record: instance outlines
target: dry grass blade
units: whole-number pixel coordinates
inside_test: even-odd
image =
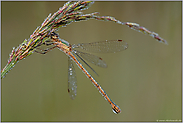
[[[34,52],[36,48],[45,42],[45,41],[50,39],[52,31],[53,32],[59,31],[59,27],[67,26],[69,24],[76,21],[80,21],[92,19],[105,21],[109,21],[124,25],[126,25],[131,28],[137,31],[142,32],[146,34],[148,34],[160,42],[167,44],[166,40],[160,37],[157,33],[150,31],[144,27],[142,27],[138,24],[129,22],[122,22],[118,20],[117,21],[114,17],[106,16],[97,16],[95,15],[100,13],[96,12],[88,14],[83,14],[81,11],[89,8],[94,2],[90,1],[79,1],[75,2],[69,2],[65,3],[63,7],[59,8],[59,10],[52,15],[50,13],[48,16],[39,27],[36,28],[36,29],[30,37],[30,38],[24,40],[22,44],[20,44],[17,48],[13,48],[12,52],[10,54],[8,62],[5,67],[1,70],[1,78],[5,77],[5,76],[13,67],[17,62],[29,56]]]

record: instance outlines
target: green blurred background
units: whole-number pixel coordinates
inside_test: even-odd
[[[100,76],[96,76],[90,69],[89,71],[100,84],[114,102],[121,107],[122,112],[117,115],[111,111],[111,107],[105,100],[91,82],[75,64],[78,83],[78,88],[76,100],[71,100],[67,91],[67,71],[68,63],[67,56],[56,48],[54,50],[45,55],[35,53],[18,63],[1,81],[1,115],[2,121],[146,121],[169,120],[181,120],[181,68],[181,34],[182,2],[95,2],[89,9],[84,11],[84,13],[98,12],[102,15],[112,16],[124,22],[135,22],[157,33],[162,37],[167,40],[169,45],[159,43],[151,37],[130,29],[126,26],[124,26],[110,22],[106,22],[94,20],[73,23],[59,30],[60,37],[73,44],[85,42],[91,42],[116,39],[122,39],[128,43],[129,47],[126,51],[113,54],[94,54],[102,57],[108,63],[108,68],[106,69],[91,65],[97,72]],[[31,35],[38,25],[39,26],[48,15],[57,11],[59,7],[63,6],[65,2],[1,2],[1,33],[1,69],[5,66],[9,57],[12,47],[16,47]]]

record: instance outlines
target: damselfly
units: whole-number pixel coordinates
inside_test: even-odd
[[[121,109],[113,102],[102,88],[97,82],[91,75],[84,67],[81,63],[77,58],[77,57],[81,60],[91,69],[96,73],[87,63],[84,59],[98,66],[103,67],[107,67],[107,65],[100,57],[93,55],[89,53],[85,53],[74,49],[79,48],[90,52],[107,53],[113,53],[127,49],[128,45],[125,41],[119,40],[109,40],[97,42],[89,43],[81,43],[76,45],[72,45],[68,43],[68,42],[64,40],[59,38],[58,34],[52,32],[51,36],[51,40],[47,41],[42,44],[46,45],[50,45],[54,46],[48,49],[44,50],[37,48],[37,50],[35,52],[43,54],[45,54],[49,51],[57,47],[59,49],[65,53],[68,57],[68,91],[71,98],[72,99],[74,99],[76,96],[77,88],[77,84],[76,75],[73,63],[73,60],[77,65],[83,72],[92,82],[94,85],[104,97],[110,104],[112,107],[113,112],[117,114],[121,112]]]

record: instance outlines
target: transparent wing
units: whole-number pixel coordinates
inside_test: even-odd
[[[76,75],[73,62],[71,58],[69,56],[68,59],[68,92],[71,99],[75,99],[75,98],[77,94],[77,82]]]
[[[78,58],[84,62],[96,75],[98,75],[96,71],[83,59],[77,52],[76,50],[72,50],[74,54],[78,56]]]
[[[89,43],[82,43],[75,45],[71,46],[74,48],[80,48],[87,51],[91,52],[102,53],[113,53],[117,52],[122,51],[128,48],[128,44],[124,41],[120,40],[108,40],[104,41]]]
[[[89,53],[85,53],[80,51],[76,51],[81,57],[85,59],[89,62],[100,67],[107,68],[107,64],[105,62],[102,58]]]

